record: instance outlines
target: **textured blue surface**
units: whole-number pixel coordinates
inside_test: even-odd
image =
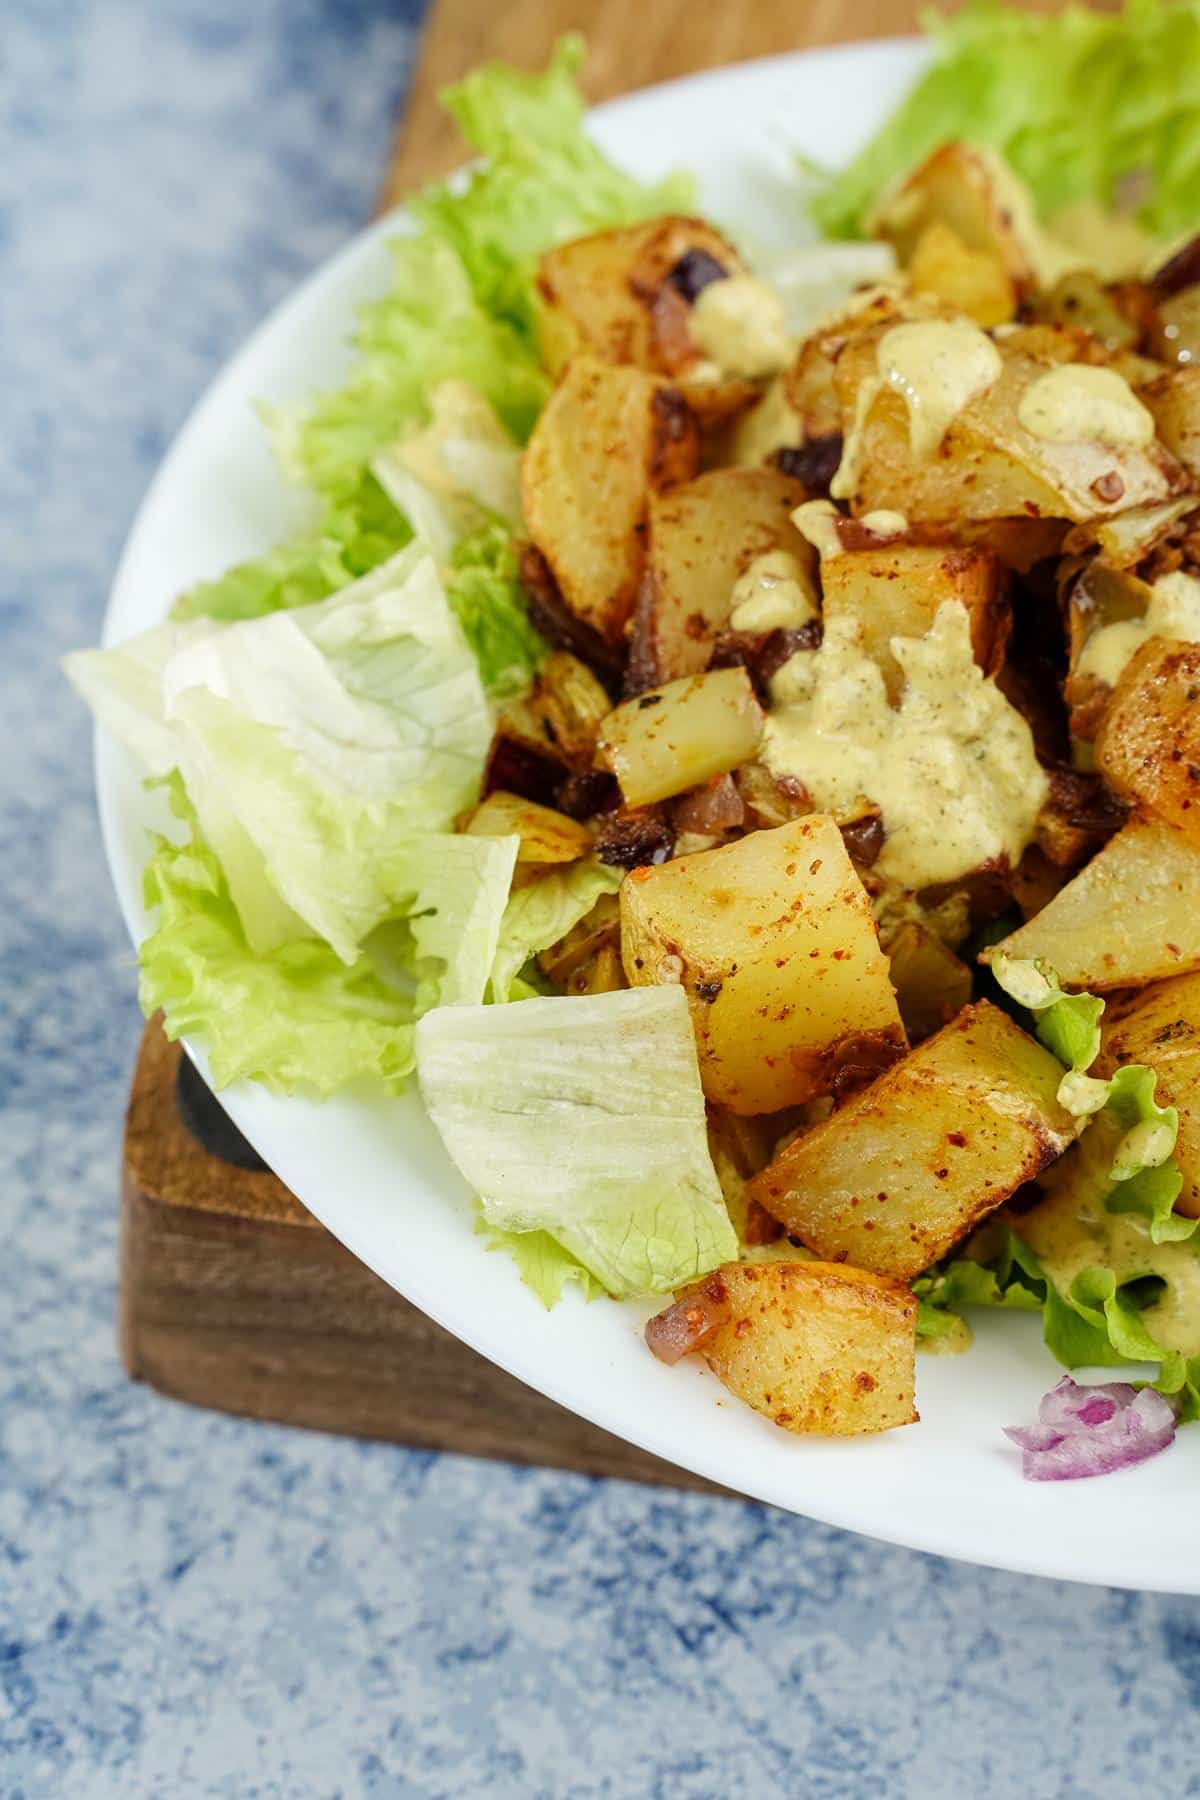
[[[4,670],[0,946],[0,1794],[4,1797],[272,1796],[868,1796],[1200,1794],[1200,1604],[1050,1585],[950,1566],[743,1505],[503,1468],[243,1424],[174,1406],[124,1382],[114,1346],[115,1199],[120,1113],[138,1027],[131,960],[106,883],[93,816],[87,722],[54,671],[61,651],[94,638],[119,544],[142,488],[188,405],[257,317],[365,217],[413,44],[407,8],[332,0],[3,0],[0,4],[0,653]]]

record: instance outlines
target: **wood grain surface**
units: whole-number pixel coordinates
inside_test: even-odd
[[[420,62],[380,196],[380,210],[395,204],[407,191],[447,172],[464,160],[456,129],[438,104],[438,92],[482,62],[500,58],[531,70],[544,64],[556,39],[566,31],[582,31],[590,48],[582,85],[593,104],[643,86],[723,64],[848,40],[912,33],[919,8],[912,0],[737,0],[732,5],[689,0],[521,0],[493,7],[470,0],[438,0],[427,21]]]

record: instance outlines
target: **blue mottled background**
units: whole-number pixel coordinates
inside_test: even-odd
[[[0,1796],[61,1797],[603,1796],[1200,1795],[1200,1603],[1062,1587],[947,1565],[742,1505],[255,1427],[173,1405],[123,1380],[114,1342],[116,1184],[122,1102],[138,1031],[132,963],[107,886],[92,809],[87,723],[55,672],[60,653],[95,636],[118,549],[141,490],[191,402],[261,313],[365,219],[411,62],[419,0],[0,0],[0,667],[2,674],[0,1001]]]

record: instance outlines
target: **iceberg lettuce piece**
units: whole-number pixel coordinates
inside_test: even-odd
[[[425,1104],[453,1160],[480,1197],[486,1222],[504,1231],[546,1231],[616,1297],[670,1291],[737,1256],[737,1245],[708,1149],[704,1103],[686,997],[676,985],[576,998],[531,999],[515,1006],[440,1008],[427,1014],[417,1028],[418,1075]]]
[[[591,912],[600,896],[618,892],[624,872],[590,859],[549,872],[510,895],[500,927],[498,945],[490,979],[491,999],[503,1003],[515,998],[514,985],[523,967],[534,955],[554,944]]]

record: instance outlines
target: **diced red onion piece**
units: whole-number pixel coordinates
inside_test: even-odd
[[[645,1330],[645,1342],[658,1359],[672,1366],[685,1356],[701,1348],[731,1317],[731,1308],[724,1285],[717,1276],[713,1276],[648,1321]]]
[[[724,774],[699,787],[689,791],[674,802],[672,809],[672,821],[677,832],[691,832],[704,835],[740,827],[744,821],[744,805],[731,776]]]
[[[1027,1480],[1077,1479],[1106,1473],[1138,1463],[1168,1447],[1175,1437],[1175,1415],[1168,1401],[1152,1388],[1136,1389],[1128,1383],[1078,1384],[1069,1376],[1062,1379],[1040,1402],[1038,1423],[1032,1426],[1006,1428],[1006,1435],[1022,1449],[1022,1472]]]

